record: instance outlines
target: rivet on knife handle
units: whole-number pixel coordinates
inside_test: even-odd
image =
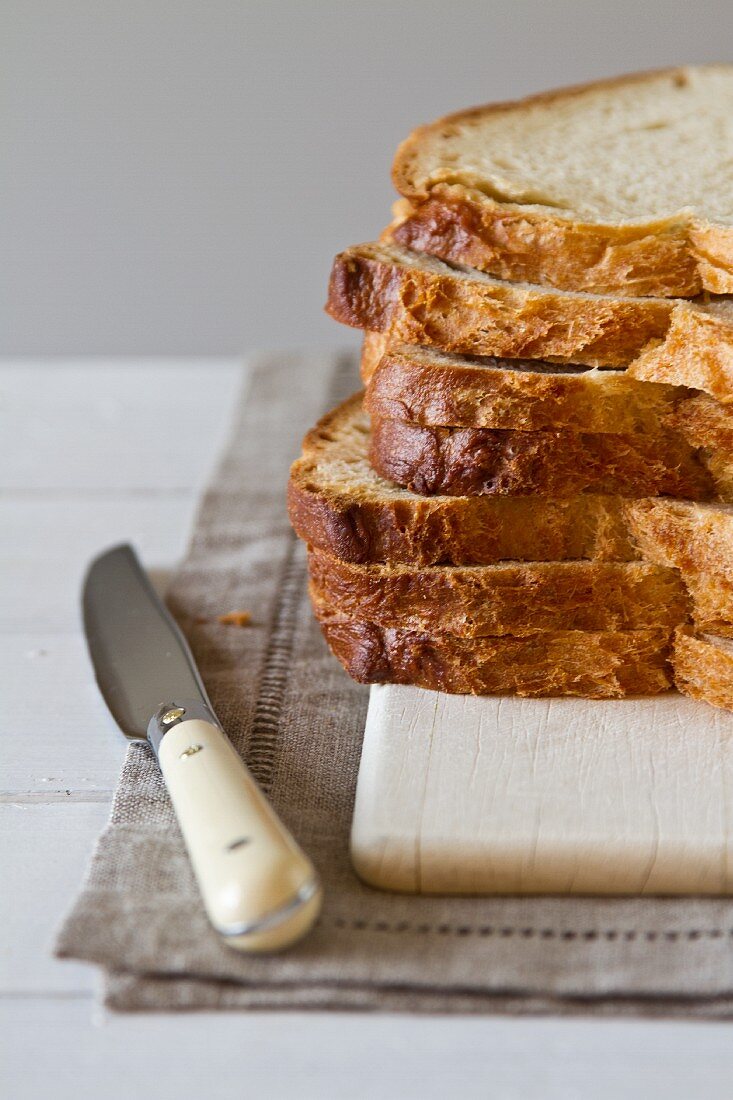
[[[150,726],[150,740],[157,752],[161,768],[180,825],[209,919],[230,946],[244,951],[261,952],[285,948],[305,933],[315,920],[321,905],[321,891],[314,867],[279,819],[219,726],[195,714],[202,711],[201,705],[177,703],[163,708]]]

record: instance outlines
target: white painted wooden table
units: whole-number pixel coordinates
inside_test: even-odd
[[[114,729],[94,686],[78,624],[78,587],[86,562],[94,552],[120,539],[134,540],[148,565],[164,575],[183,552],[197,497],[224,436],[241,373],[234,360],[6,362],[0,369],[0,722],[2,726],[2,827],[0,1093],[9,1100],[87,1100],[229,1098],[376,1098],[491,1097],[551,1100],[570,1097],[721,1098],[729,1096],[733,1062],[733,1024],[621,1020],[391,1017],[347,1014],[230,1014],[119,1017],[105,1015],[94,1006],[94,969],[50,959],[52,932],[78,885],[95,837],[102,826],[126,745]],[[161,436],[174,423],[185,447]]]

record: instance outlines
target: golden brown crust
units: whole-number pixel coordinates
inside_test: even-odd
[[[670,429],[677,431],[694,447],[699,448],[705,464],[713,476],[720,498],[727,501],[733,500],[733,405],[724,405],[702,393],[680,402],[668,419]]]
[[[691,697],[728,710],[733,710],[733,649],[711,636],[698,634],[688,627],[681,627],[676,630],[672,660],[675,683],[678,690]]]
[[[721,406],[733,405],[733,325],[720,314],[708,314],[700,308],[677,305],[672,313],[670,326],[664,341],[654,341],[623,371],[616,369],[603,371],[604,377],[610,376],[631,386],[636,382],[651,382],[662,391],[681,397],[684,391],[699,390],[711,397]],[[407,355],[414,360],[434,354],[434,349],[417,346],[393,344],[389,333],[365,331],[362,347],[360,369],[362,380],[368,385],[384,357],[395,352]],[[454,358],[467,364],[473,360],[482,361],[481,357],[463,356],[456,353]],[[436,377],[435,384],[449,385],[448,374],[442,384]],[[536,360],[545,366],[553,366],[549,361]],[[517,360],[506,359],[509,365]],[[446,354],[438,349],[437,355]],[[729,316],[733,322],[733,310]]]
[[[574,559],[625,561],[638,557],[622,520],[620,498],[589,494],[558,499],[526,497],[424,497],[407,501],[389,499],[357,500],[305,483],[297,469],[287,488],[290,519],[299,537],[309,544],[352,563],[385,562],[427,564],[489,564],[503,560],[552,561]]]
[[[650,562],[680,570],[695,605],[694,619],[701,630],[728,636],[732,634],[733,612],[733,509],[697,505],[681,501],[648,499],[626,502],[625,509],[630,532],[642,556]]]
[[[710,573],[688,574],[685,579],[688,594],[693,607],[692,618],[696,628],[700,631],[733,638],[733,586],[730,578]]]
[[[353,565],[318,551],[311,551],[309,558],[311,589],[316,603],[325,603],[348,618],[432,634],[451,634],[465,638],[505,635],[519,636],[557,630],[616,631],[661,628],[670,630],[690,617],[688,596],[676,570],[642,563],[573,562],[508,562],[487,566],[461,567],[439,566]]]
[[[510,636],[461,639],[449,635],[433,636],[419,632],[384,628],[342,616],[321,604],[315,610],[331,650],[354,679],[364,683],[398,683],[451,693],[480,695],[507,694],[536,697],[571,695],[592,698],[616,698],[634,694],[647,695],[667,691],[671,685],[668,663],[670,637],[664,629],[610,633],[559,631],[519,638]]]
[[[678,402],[671,413],[666,418],[667,426],[672,430],[681,432],[693,446],[733,456],[733,406],[720,403],[703,392],[685,398]]]
[[[660,434],[673,425],[670,419],[690,396],[687,388],[648,384],[631,378],[623,371],[596,371],[578,367],[564,368],[541,362],[450,356],[430,350],[403,345],[393,349],[389,347],[374,368],[366,367],[369,375],[364,406],[374,416],[407,421],[427,426],[476,427],[530,431],[566,429],[572,431],[603,432],[618,434],[643,432]],[[369,358],[379,350],[377,342],[371,340],[365,355]],[[728,453],[733,455],[733,415]],[[702,416],[682,418],[699,423]],[[692,445],[706,446],[703,440]]]
[[[640,380],[686,386],[704,391],[722,403],[733,403],[733,325],[722,323],[719,317],[689,306],[678,305],[672,314],[669,328],[663,340],[654,342],[629,365],[627,374]]]
[[[433,255],[445,261],[469,266],[503,279],[549,285],[562,289],[637,296],[692,297],[704,289],[728,294],[733,286],[733,272],[707,265],[702,269],[693,253],[688,226],[679,221],[617,226],[572,221],[514,204],[498,202],[458,185],[442,185],[433,188],[428,199],[416,207],[394,230],[394,238],[407,248]]]
[[[492,281],[487,278],[464,276],[436,262],[421,265],[419,256],[394,249],[382,242],[353,247],[334,259],[326,309],[335,319],[353,327],[389,333],[392,343],[422,344],[465,354],[575,362],[591,366],[625,367],[653,340],[662,340],[668,328],[675,300],[574,295],[533,286]]]
[[[692,251],[697,264],[703,288],[713,294],[733,295],[733,227],[712,225],[707,223],[697,222],[690,226],[690,238]]]
[[[361,398],[358,394],[327,414],[305,438],[302,456],[293,464],[288,490],[290,519],[298,535],[311,545],[352,563],[387,561],[422,564],[483,564],[505,559],[547,561],[582,558],[601,560],[630,560],[637,556],[628,533],[622,502],[618,497],[589,494],[550,499],[535,496],[489,497],[425,497],[400,491],[371,474],[366,464],[368,441],[365,421],[360,413]],[[364,470],[355,481],[340,479],[340,465]]]
[[[717,294],[733,294],[733,227],[684,218],[630,225],[574,222],[551,211],[529,210],[520,203],[503,203],[464,186],[438,182],[429,188],[417,186],[410,170],[414,153],[434,132],[472,117],[504,112],[538,103],[546,104],[591,90],[640,83],[666,73],[684,81],[684,68],[639,73],[550,91],[519,100],[483,106],[452,114],[416,129],[397,149],[391,177],[397,190],[418,207],[397,237],[411,247],[509,279],[545,283],[566,289],[679,297],[695,295],[701,288]]]
[[[436,261],[421,263],[419,257],[383,242],[357,246],[335,258],[326,309],[337,321],[368,330],[361,370],[365,380],[374,369],[379,350],[402,343],[422,345],[460,354],[515,359],[536,359],[598,367],[626,368],[629,378],[703,390],[723,403],[733,403],[733,310],[728,299],[689,303],[678,299],[638,298],[574,294],[523,284],[504,283],[481,276],[458,272]]]
[[[658,499],[640,499],[623,502],[623,509],[632,537],[644,557],[655,563],[682,569],[686,572],[710,571],[731,577],[733,584],[733,509],[725,506],[703,505],[680,500]]]
[[[373,417],[370,456],[373,467],[382,476],[417,493],[454,495],[535,494],[559,497],[585,492],[635,497],[664,495],[701,500],[714,498],[717,491],[713,476],[696,450],[673,431],[662,437],[595,433],[501,431],[490,429],[424,427],[401,421]]]
[[[370,381],[379,363],[391,346],[389,333],[366,330],[363,335],[362,348],[360,360],[360,373],[362,381],[366,384]],[[420,347],[413,347],[414,353],[419,353]]]

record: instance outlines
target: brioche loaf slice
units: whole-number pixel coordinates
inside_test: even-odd
[[[700,450],[721,499],[733,500],[733,405],[725,405],[706,395],[685,388],[640,382],[621,372],[532,361],[472,358],[406,345],[387,349],[374,366],[369,361],[363,372],[368,375],[364,408],[375,417],[405,421],[428,427],[474,427],[516,431],[567,430],[574,432],[630,434],[644,432],[661,437],[684,439],[691,448]],[[384,336],[370,333],[365,341],[365,356],[371,360]]]
[[[733,640],[703,633],[696,633],[688,626],[680,626],[675,633],[673,656],[672,660],[675,684],[680,692],[724,709],[733,710]]]
[[[454,495],[535,494],[559,497],[585,492],[633,497],[665,495],[698,500],[727,497],[730,480],[730,457],[716,456],[716,470],[707,462],[705,453],[690,445],[680,433],[671,432],[657,436],[559,431],[521,431],[480,428],[427,427],[399,420],[371,417],[370,461],[378,474],[417,493]]]
[[[615,496],[587,494],[551,499],[533,496],[422,497],[378,476],[368,461],[369,423],[359,393],[328,413],[304,439],[302,455],[292,466],[288,490],[289,514],[297,534],[308,544],[351,563],[366,562],[477,564],[508,560],[556,561],[565,559],[630,560],[638,556],[628,532],[623,500]]]
[[[669,631],[689,618],[690,608],[686,590],[676,570],[640,562],[625,563],[578,561],[556,562],[504,562],[494,565],[417,567],[391,564],[354,565],[314,549],[309,554],[310,585],[316,602],[324,602],[347,617],[384,626],[437,634],[447,633],[466,638],[505,635],[521,636],[551,630],[615,631],[662,628]]]
[[[627,368],[631,377],[701,389],[722,401],[733,402],[733,304],[727,299],[691,302],[673,299],[593,295],[502,281],[475,270],[453,268],[432,257],[408,251],[388,239],[351,248],[334,259],[326,309],[339,322],[355,327],[389,334],[391,343],[419,344],[462,354],[576,363],[592,367]]]
[[[393,341],[439,347],[447,351],[512,358],[544,358],[600,366],[626,367],[650,341],[664,339],[677,300],[591,295],[498,280],[478,271],[451,267],[434,258],[405,249],[388,239],[352,247],[336,257],[330,278],[327,311],[337,320],[353,327],[389,333]]]
[[[363,368],[369,379],[366,389],[365,408],[374,416],[403,420],[427,426],[457,426],[534,431],[548,429],[622,434],[642,432],[659,434],[670,427],[670,416],[690,397],[687,388],[651,384],[631,379],[625,371],[599,370],[577,365],[557,365],[535,360],[515,360],[462,357],[428,348],[402,345],[388,348],[375,365],[368,363]],[[370,340],[362,361],[377,351],[377,341]],[[731,409],[731,432],[733,436],[733,413]]]
[[[733,189],[730,166],[733,155],[733,66],[720,65],[674,69],[634,75],[465,111],[417,129],[399,148],[393,165],[393,182],[415,207],[395,235],[404,245],[507,278],[599,292],[689,297],[703,288],[716,293],[733,293]]]
[[[566,695],[593,698],[617,698],[629,695],[648,695],[662,693],[672,686],[669,666],[670,636],[667,630],[647,630],[615,632],[551,631],[524,637],[501,636],[465,639],[446,634],[434,635],[416,631],[387,628],[346,616],[317,601],[314,606],[328,645],[349,674],[359,682],[407,684],[448,693],[483,695],[506,694],[540,697]]]

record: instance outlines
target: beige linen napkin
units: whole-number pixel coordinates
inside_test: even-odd
[[[349,357],[284,355],[258,359],[230,444],[202,504],[188,556],[171,583],[170,605],[187,634],[219,718],[277,808],[319,867],[327,893],[323,913],[313,933],[287,954],[252,958],[227,948],[206,921],[172,811],[154,759],[145,746],[130,746],[115,797],[110,822],[99,840],[85,884],[58,936],[57,955],[95,962],[105,969],[105,1002],[118,1010],[313,1008],[446,1012],[623,1012],[717,1016],[733,1015],[733,902],[713,899],[442,898],[389,895],[360,884],[348,864],[348,834],[368,692],[350,681],[327,652],[307,603],[304,553],[289,529],[283,501],[288,468],[304,433],[330,404],[357,385],[356,369]],[[236,608],[251,611],[252,624],[244,629],[220,624],[217,617]]]

